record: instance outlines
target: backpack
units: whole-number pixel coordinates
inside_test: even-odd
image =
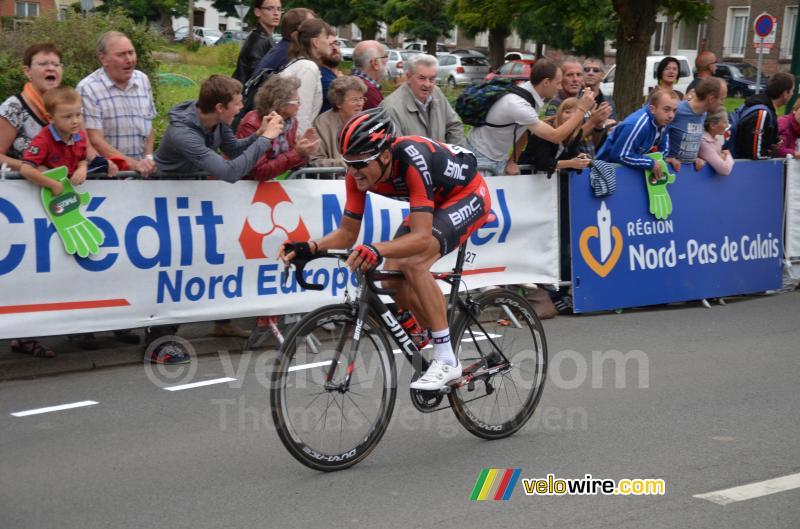
[[[735,148],[737,142],[736,137],[742,123],[746,118],[757,111],[764,110],[767,112],[767,125],[773,125],[774,116],[769,106],[765,104],[758,104],[747,107],[743,104],[735,110],[728,113],[729,132],[729,136],[722,148],[729,150],[734,158],[740,157]]]
[[[536,103],[531,93],[515,84],[513,80],[505,78],[495,77],[490,80],[475,84],[468,87],[457,98],[455,106],[456,111],[462,119],[463,123],[477,127],[481,126],[504,127],[515,125],[515,123],[499,124],[491,124],[486,121],[487,114],[494,103],[501,97],[511,92],[523,98],[535,109]]]

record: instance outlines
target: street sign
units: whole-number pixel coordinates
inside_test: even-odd
[[[754,29],[756,37],[764,38],[766,39],[770,34],[774,32],[776,19],[767,13],[763,12],[755,18],[754,25]]]

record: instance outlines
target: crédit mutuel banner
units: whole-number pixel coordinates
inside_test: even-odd
[[[281,280],[282,265],[275,258],[282,241],[316,239],[338,226],[344,205],[343,181],[240,182],[233,185],[217,181],[89,181],[76,189],[92,196],[82,213],[106,235],[99,254],[85,258],[68,255],[42,207],[37,188],[23,180],[0,181],[0,338],[70,333],[247,316],[303,312],[344,299],[346,287],[354,294],[354,277],[334,260],[318,260],[308,266],[309,280],[325,285],[324,292],[301,291],[292,274],[285,286]],[[531,282],[553,284],[559,280],[556,181],[536,175],[488,178],[495,220],[473,234],[468,249],[465,280],[468,288]],[[407,212],[407,203],[369,194],[360,240],[368,242],[391,239]],[[436,272],[452,269],[455,253],[435,265]]]
[[[697,172],[692,166],[684,166],[672,183],[655,190],[646,188],[643,171],[616,166],[617,190],[612,196],[595,198],[588,187],[586,173],[570,175],[572,263],[575,308],[578,313],[759,292],[781,288],[781,278],[784,160],[756,161],[737,160],[732,173],[727,176],[719,176],[708,166]]]

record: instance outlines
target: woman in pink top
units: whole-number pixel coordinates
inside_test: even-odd
[[[722,143],[718,138],[724,135],[728,128],[727,112],[724,108],[720,108],[717,112],[709,113],[705,122],[705,131],[701,140],[698,158],[702,159],[716,171],[719,175],[729,175],[732,170],[734,163],[734,159],[729,150],[722,150]]]
[[[790,155],[796,158],[800,158],[800,151],[797,146],[798,135],[800,135],[800,98],[795,103],[793,107],[792,113],[784,115],[778,119],[779,134],[782,141],[776,155],[782,157]]]

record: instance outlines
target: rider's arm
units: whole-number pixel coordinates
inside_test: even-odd
[[[386,258],[399,258],[410,257],[420,253],[430,246],[431,243],[436,241],[432,234],[432,223],[433,217],[432,213],[426,212],[411,212],[409,216],[410,233],[401,236],[391,241],[383,242],[374,242],[372,245],[377,248],[381,255]]]
[[[346,215],[342,217],[339,228],[329,233],[320,239],[308,241],[312,249],[315,253],[331,249],[344,249],[351,248],[356,242],[361,226],[361,221]]]

